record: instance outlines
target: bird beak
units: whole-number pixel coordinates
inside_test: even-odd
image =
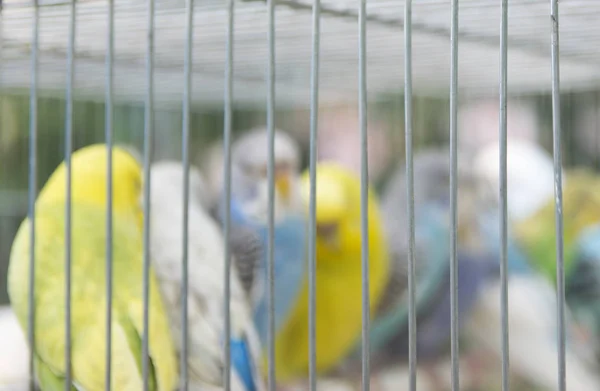
[[[285,173],[276,173],[275,184],[277,190],[282,196],[286,201],[289,200],[291,191],[291,180],[290,176],[287,172]]]

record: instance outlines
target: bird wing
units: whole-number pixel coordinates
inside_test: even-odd
[[[240,281],[248,296],[252,298],[252,294],[255,290],[254,285],[257,281],[256,276],[260,266],[260,260],[264,257],[263,248],[260,236],[253,230],[249,227],[235,224],[232,224],[230,231],[230,241],[231,249],[234,259],[234,264],[237,270]]]
[[[105,212],[99,208],[90,208],[78,205],[73,207],[72,224],[72,342],[72,366],[73,384],[90,391],[104,389],[105,340],[106,332],[105,308],[104,257],[102,251],[105,244],[104,232]],[[39,207],[36,219],[36,338],[35,353],[38,367],[41,372],[40,381],[43,388],[52,390],[63,381],[65,372],[65,307],[64,242],[64,206],[45,205]],[[128,260],[141,259],[141,238],[132,218],[129,223],[115,216],[114,233],[115,288],[113,308],[112,371],[113,381],[121,390],[134,390],[141,388],[141,338],[142,332],[141,267]],[[170,331],[151,274],[150,290],[150,382],[152,390],[167,390],[176,383],[176,363],[170,340],[163,337]],[[11,264],[10,289],[14,307],[22,327],[27,328],[26,302],[28,294],[27,284],[19,284],[19,279],[27,275],[29,254],[28,219],[21,226],[14,243]],[[133,275],[138,268],[139,275]],[[133,270],[126,272],[132,266]]]

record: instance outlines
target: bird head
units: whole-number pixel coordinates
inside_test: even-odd
[[[335,164],[323,163],[317,167],[316,186],[316,191],[315,195],[316,201],[315,209],[316,213],[316,231],[317,239],[324,247],[334,251],[342,246],[342,231],[344,220],[354,212],[360,213],[360,210],[352,211],[349,205],[350,200],[345,181],[347,173]],[[308,171],[303,174],[301,181],[302,199],[304,203],[305,210],[309,212],[310,204],[310,196],[311,186],[309,173]]]
[[[540,146],[527,141],[509,141],[507,145],[507,182],[508,210],[512,219],[521,220],[527,219],[539,210],[553,197],[554,189],[554,173],[552,157]],[[496,190],[494,194],[499,195],[500,158],[499,143],[491,143],[478,153],[473,165],[479,176],[485,179]]]
[[[248,132],[234,143],[232,147],[232,195],[244,211],[246,215],[261,222],[267,221],[269,183],[268,178],[268,132],[263,128],[257,128]],[[288,212],[296,212],[301,205],[299,198],[298,180],[300,161],[299,147],[292,138],[280,130],[276,130],[274,138],[274,199],[275,217],[276,221],[283,219]]]
[[[103,144],[93,144],[73,152],[71,159],[71,198],[73,202],[102,206],[106,206],[107,202],[108,169],[107,165],[108,157],[107,146]],[[139,207],[139,200],[142,184],[142,167],[133,155],[122,148],[115,146],[112,150],[112,199],[114,211],[132,211]],[[65,161],[58,166],[42,189],[38,198],[38,203],[48,203],[65,201],[67,194],[66,184],[67,180],[67,167]]]
[[[440,216],[445,216],[446,224],[450,225],[450,188],[451,166],[449,148],[431,148],[420,152],[414,157],[415,197],[415,207],[422,205],[427,208],[437,210]],[[479,240],[477,226],[479,215],[490,209],[497,209],[497,198],[489,195],[489,187],[487,182],[482,180],[473,169],[469,155],[464,155],[459,152],[457,159],[457,174],[456,178],[457,190],[457,197],[458,237],[462,244],[472,243],[474,246]]]

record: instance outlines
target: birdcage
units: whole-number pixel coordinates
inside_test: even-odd
[[[4,390],[36,389],[43,365],[64,385],[118,390],[125,386],[114,383],[118,362],[108,348],[120,336],[114,326],[115,242],[120,228],[114,213],[122,204],[114,197],[112,149],[127,144],[141,150],[136,158],[142,167],[143,223],[140,230],[139,321],[139,345],[132,349],[139,357],[139,384],[145,391],[166,383],[151,356],[152,295],[151,166],[161,158],[179,159],[183,171],[181,223],[177,254],[181,332],[177,333],[178,389],[191,390],[190,377],[199,376],[186,364],[193,354],[191,312],[188,301],[191,282],[190,190],[194,188],[190,165],[208,166],[214,140],[223,159],[210,179],[217,181],[209,198],[227,206],[220,211],[224,276],[231,274],[236,211],[231,209],[235,174],[232,145],[243,130],[264,124],[268,142],[263,146],[267,160],[263,175],[267,181],[263,245],[266,266],[262,289],[267,316],[261,348],[265,356],[265,389],[277,389],[276,284],[276,150],[277,127],[291,127],[304,148],[308,191],[304,194],[307,235],[305,258],[306,366],[299,377],[303,388],[335,390],[334,379],[342,377],[351,389],[404,389],[414,391],[422,388],[419,330],[440,302],[447,303],[445,328],[450,349],[446,376],[451,390],[466,389],[461,359],[463,321],[460,273],[466,273],[461,251],[463,210],[472,201],[460,195],[463,147],[477,138],[479,123],[458,109],[465,102],[491,101],[491,106],[475,106],[475,114],[493,107],[496,149],[492,215],[484,224],[495,245],[476,237],[476,247],[489,246],[497,274],[494,287],[485,297],[494,316],[470,320],[481,327],[479,341],[497,330],[488,349],[497,351],[496,389],[510,390],[512,372],[532,373],[548,390],[597,389],[592,360],[571,348],[571,314],[588,313],[567,303],[565,296],[582,287],[571,285],[565,259],[571,256],[569,214],[563,212],[563,149],[568,162],[597,166],[598,127],[597,100],[600,75],[595,46],[600,40],[600,4],[586,0],[538,0],[518,1],[360,0],[356,2],[336,0],[214,0],[205,2],[166,0],[0,0],[0,167],[1,258],[7,269],[14,236],[24,216],[31,222],[27,231],[26,261],[28,294],[16,312],[24,336],[15,333],[16,317],[7,309],[6,337],[21,344],[9,353],[20,366]],[[556,252],[550,263],[555,270],[555,316],[538,329],[548,333],[543,359],[527,355],[528,337],[510,312],[513,294],[532,298],[537,285],[517,285],[522,271],[514,272],[509,188],[521,185],[510,180],[509,142],[512,137],[508,106],[518,109],[519,96],[544,108],[535,114],[547,131],[532,136],[554,152],[550,179],[555,216],[555,240],[538,244]],[[357,153],[350,169],[361,188],[356,203],[355,239],[363,244],[355,255],[360,265],[360,299],[350,305],[361,310],[353,345],[324,371],[319,359],[326,347],[317,343],[318,267],[319,236],[317,174],[320,161],[347,147]],[[102,333],[102,374],[86,385],[81,383],[82,366],[74,365],[74,330],[79,330],[71,307],[82,291],[72,290],[73,268],[78,261],[73,242],[79,222],[74,222],[72,158],[79,148],[94,143],[105,143],[107,180],[102,238],[104,298],[95,318]],[[65,161],[64,248],[57,272],[64,281],[64,301],[52,304],[64,309],[61,353],[52,353],[63,364],[45,363],[42,356],[25,352],[50,342],[36,331],[36,305],[49,306],[34,284],[39,256],[33,256],[39,236],[36,197],[59,162]],[[403,228],[386,239],[402,245],[405,281],[392,280],[400,292],[394,319],[372,317],[373,255],[370,228],[373,224],[369,195],[395,176],[393,171],[403,173],[403,193],[396,203]],[[426,235],[418,222],[431,216],[419,209],[420,180],[416,158],[421,145],[447,141],[447,176],[433,182],[439,187],[447,182],[444,241],[438,256],[435,243],[420,243]],[[222,283],[223,333],[220,337],[222,372],[215,389],[235,390],[233,374],[238,356],[233,352],[232,287],[228,277]],[[397,345],[402,359],[388,367],[373,357],[388,345]],[[593,255],[582,254],[580,274],[594,275]],[[564,114],[580,120],[587,131],[577,133],[560,118]],[[373,144],[386,146],[388,165],[374,174],[375,159],[385,157]],[[338,138],[328,146],[321,141],[334,135],[322,131],[340,121]],[[371,140],[378,119],[390,133],[379,141]],[[394,324],[395,340],[376,336]],[[563,146],[562,139],[582,146],[585,152]],[[547,305],[532,301],[522,314]],[[595,280],[586,284],[586,294],[595,295]],[[437,260],[419,268],[420,259],[432,256]],[[323,112],[336,114],[325,125]],[[349,111],[331,111],[341,106],[357,108]],[[352,137],[354,145],[339,141]],[[560,97],[569,100],[568,111]]]

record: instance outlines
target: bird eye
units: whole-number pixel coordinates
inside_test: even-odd
[[[324,238],[331,238],[335,236],[336,235],[338,226],[334,223],[329,223],[327,224],[317,224],[317,235]]]

